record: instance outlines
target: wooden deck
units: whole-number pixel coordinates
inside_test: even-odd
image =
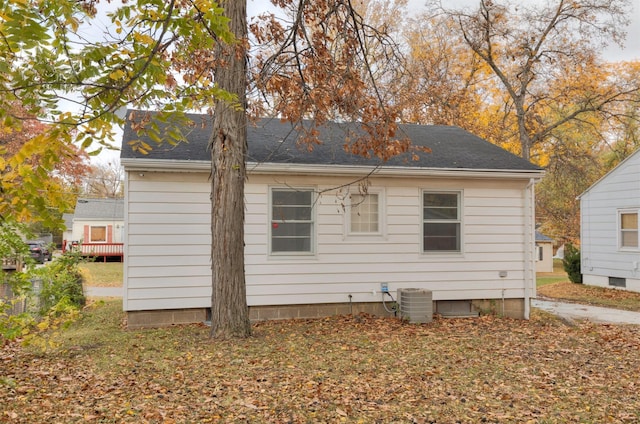
[[[83,243],[85,244],[73,245],[71,249],[76,249],[80,250],[83,256],[102,257],[105,262],[107,261],[107,258],[116,257],[123,258],[124,251],[124,247],[123,243]]]

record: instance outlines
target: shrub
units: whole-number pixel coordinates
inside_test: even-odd
[[[7,302],[0,302],[0,346],[3,339],[11,340],[20,337],[26,342],[31,343],[47,339],[45,338],[38,339],[33,332],[55,329],[61,324],[69,322],[77,317],[78,311],[84,306],[86,301],[82,286],[82,277],[77,264],[83,259],[80,255],[66,254],[52,262],[47,266],[34,269],[30,269],[26,272],[17,272],[12,274],[11,278],[7,279],[12,288],[13,293],[21,296],[19,300],[26,299],[29,306],[27,311],[18,315],[9,315],[12,304]],[[39,293],[34,290],[36,286],[40,287]]]
[[[75,307],[80,308],[85,305],[86,299],[83,292],[82,281],[82,276],[78,267],[79,259],[72,255],[63,255],[54,261],[48,266],[42,267],[32,272],[33,278],[39,279],[41,284],[39,313],[43,316],[47,314],[50,310],[55,310],[56,305],[63,303]]]
[[[580,250],[571,244],[566,244],[565,249],[563,263],[564,270],[567,274],[569,279],[571,282],[580,284],[582,283],[581,264]]]

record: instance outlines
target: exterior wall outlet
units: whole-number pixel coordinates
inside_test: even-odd
[[[383,293],[387,293],[389,292],[388,285],[387,283],[381,283],[381,292]]]

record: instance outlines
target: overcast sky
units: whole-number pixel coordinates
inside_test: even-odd
[[[609,46],[603,53],[604,60],[613,62],[617,61],[636,60],[640,59],[640,2],[637,0],[631,0],[633,10],[629,13],[630,25],[627,29],[627,34],[625,46],[621,48],[616,45]],[[475,8],[479,4],[479,0],[441,0],[446,7],[468,7]],[[409,6],[419,12],[426,11],[424,0],[408,0]],[[544,4],[549,0],[519,0],[528,2],[532,4],[539,3]],[[248,0],[248,3],[263,4],[269,0]]]

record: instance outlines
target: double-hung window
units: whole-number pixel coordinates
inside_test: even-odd
[[[271,253],[313,253],[314,225],[313,207],[314,193],[312,189],[288,189],[273,188],[271,192]]]
[[[619,228],[620,248],[626,248],[637,249],[639,246],[638,210],[624,210],[619,212]]]
[[[364,194],[350,194],[350,234],[378,234],[381,232],[380,215],[380,197],[378,193],[368,193]]]
[[[460,192],[435,192],[425,191],[423,194],[423,250],[426,252],[461,252],[461,196]]]

